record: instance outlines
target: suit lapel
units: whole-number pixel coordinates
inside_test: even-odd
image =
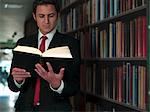
[[[62,41],[61,37],[60,37],[58,32],[56,32],[50,43],[49,48],[48,46],[49,49],[57,46],[60,45],[60,44]]]
[[[37,48],[38,48],[38,35],[37,34],[35,35],[31,38],[30,39],[30,46]]]

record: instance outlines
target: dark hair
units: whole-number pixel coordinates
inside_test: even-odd
[[[59,4],[58,0],[34,0],[33,3],[33,13],[36,13],[37,6],[40,5],[51,4],[55,6],[57,12],[61,11],[60,10]]]

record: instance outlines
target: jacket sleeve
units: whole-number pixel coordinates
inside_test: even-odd
[[[66,67],[65,70],[63,81],[64,81],[64,88],[61,95],[66,96],[70,96],[75,95],[78,91],[79,93],[80,87],[80,45],[78,40],[74,40],[71,45],[70,48],[71,52],[73,56],[73,62]]]
[[[13,91],[13,92],[17,92],[20,91],[21,88],[18,88],[14,81],[12,74],[11,76],[12,68],[14,68],[15,64],[16,59],[15,61],[14,59],[14,55],[13,54],[12,63],[11,61],[11,66],[10,73],[7,79],[9,89]],[[21,39],[17,41],[16,46],[20,44],[22,44],[22,39]]]

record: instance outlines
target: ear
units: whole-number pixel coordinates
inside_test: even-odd
[[[36,21],[36,16],[33,12],[32,15],[35,21]]]

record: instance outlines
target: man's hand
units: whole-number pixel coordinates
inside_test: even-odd
[[[64,70],[66,69],[62,68],[61,68],[58,74],[54,73],[53,69],[50,63],[47,62],[46,65],[47,63],[48,71],[45,70],[39,63],[35,65],[36,69],[35,70],[38,74],[50,84],[51,84],[51,85],[54,89],[58,89],[61,83],[61,81],[64,75]]]
[[[18,83],[22,83],[22,81],[29,77],[31,77],[30,73],[25,70],[26,69],[16,68],[17,67],[13,68],[11,74],[16,82]]]

